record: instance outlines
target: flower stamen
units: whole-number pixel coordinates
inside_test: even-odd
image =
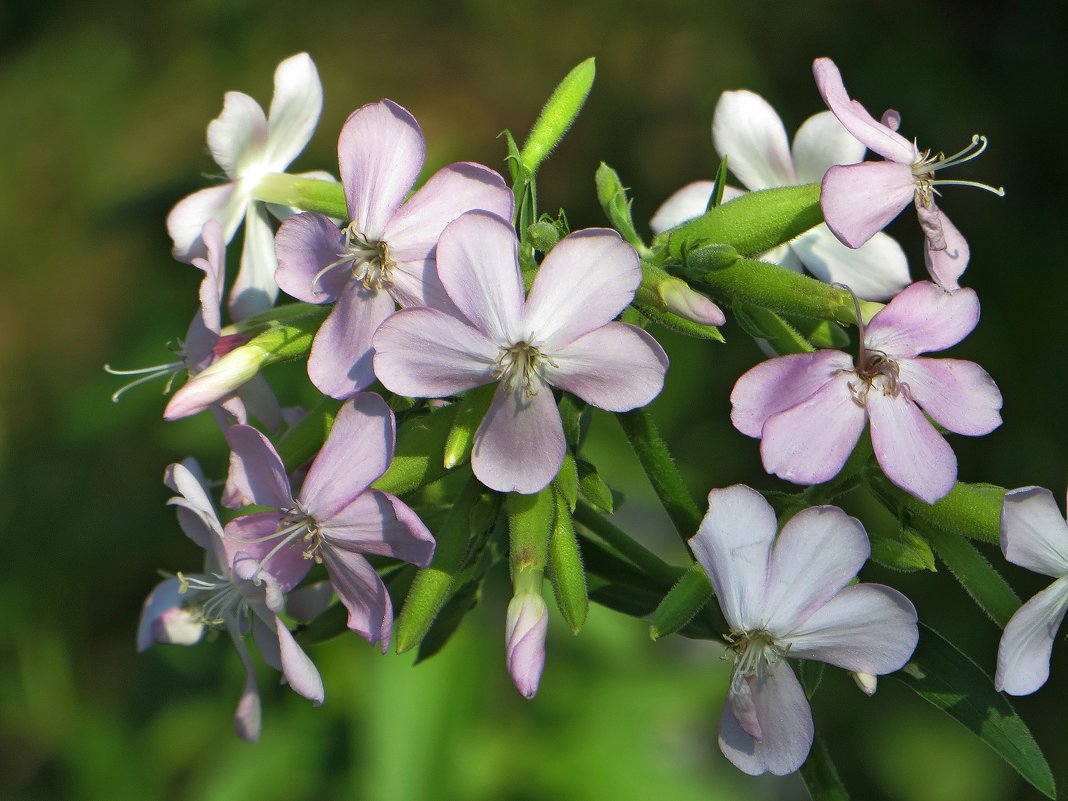
[[[502,347],[495,363],[493,376],[511,392],[517,394],[521,392],[528,397],[535,397],[545,381],[543,373],[545,363],[557,367],[556,362],[537,347],[523,341],[507,347]]]

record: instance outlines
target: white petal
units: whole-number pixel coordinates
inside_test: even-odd
[[[278,293],[278,286],[274,277],[277,265],[274,243],[274,232],[266,209],[262,203],[253,203],[248,206],[244,244],[239,271],[230,293],[229,306],[231,318],[235,321],[269,310],[273,305]]]
[[[797,183],[786,133],[780,118],[767,101],[749,90],[723,92],[717,104],[712,123],[713,144],[718,154],[727,160],[729,170],[750,190],[792,185]]]
[[[322,86],[315,66],[307,53],[300,53],[284,60],[277,67],[274,78],[274,92],[269,113],[268,126],[269,131],[266,149],[266,164],[269,171],[282,171],[299,155],[310,140],[320,116],[322,105]]]
[[[1035,487],[1025,487],[1006,492],[1001,518],[1000,531],[1001,548],[1007,560],[1034,572],[1054,577],[1068,576],[1068,525],[1059,510],[1051,492],[1045,488]]]
[[[999,690],[1014,695],[1028,695],[1038,689],[1048,680],[1052,648],[1068,604],[1068,578],[1061,578],[1033,597],[1014,614],[1007,624],[999,645],[995,686]]]
[[[247,170],[261,162],[267,139],[267,123],[262,108],[252,97],[240,92],[227,92],[224,98],[224,105],[221,114],[209,123],[207,130],[208,145],[217,164],[222,167],[228,177],[237,180]]]
[[[234,182],[204,189],[186,197],[173,207],[166,220],[167,230],[173,241],[172,256],[181,261],[189,261],[193,258],[207,256],[207,249],[201,237],[204,224],[211,219],[217,220],[222,227],[226,242],[230,241],[244,217],[248,198]]]
[[[829,168],[834,165],[858,163],[862,160],[866,150],[865,146],[849,133],[829,110],[809,117],[799,128],[794,138],[792,151],[797,178],[799,183],[818,183]]]
[[[650,227],[656,236],[667,230],[704,214],[707,208],[714,186],[714,181],[699,181],[687,185],[678,190],[666,199],[657,210],[650,221]]]
[[[846,285],[862,300],[883,301],[893,297],[911,283],[907,259],[901,246],[887,234],[879,232],[859,248],[853,249],[841,243],[825,225],[821,224],[789,243],[789,247],[799,258],[804,267],[814,276],[827,283],[836,283]]]

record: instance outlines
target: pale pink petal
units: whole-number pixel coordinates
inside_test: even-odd
[[[326,546],[321,552],[329,577],[339,598],[348,611],[347,626],[372,644],[379,643],[384,654],[388,649],[393,617],[391,599],[384,584],[372,567],[362,555],[351,551]]]
[[[289,481],[280,457],[271,442],[256,429],[246,425],[237,425],[229,428],[224,435],[231,450],[229,474],[229,481],[242,495],[257,504],[278,509],[291,508],[294,504]]]
[[[177,203],[169,213],[166,222],[167,230],[173,241],[172,256],[181,261],[189,261],[193,258],[207,256],[207,249],[201,237],[204,224],[211,219],[216,219],[222,227],[227,241],[231,239],[244,217],[248,200],[239,190],[234,182],[197,191]]]
[[[796,405],[810,397],[842,371],[853,372],[853,362],[849,356],[839,351],[821,350],[810,353],[796,354],[770,359],[755,366],[740,377],[736,383],[730,397],[732,405],[731,419],[735,427],[746,436],[759,438],[765,423],[769,417]]]
[[[782,121],[768,102],[750,90],[723,91],[715,108],[712,124],[713,145],[721,158],[726,158],[728,167],[744,186],[751,190],[793,185],[798,182],[790,152],[788,140]]]
[[[221,306],[225,276],[225,256],[226,244],[224,234],[218,220],[212,219],[204,224],[201,237],[207,251],[207,258],[193,258],[191,264],[204,272],[204,277],[199,288],[200,318],[204,333],[197,332],[197,336],[203,336],[203,341],[192,345],[190,340],[194,339],[192,327],[185,340],[185,351],[188,359],[191,352],[200,351],[206,355],[221,329]]]
[[[494,381],[495,366],[500,350],[484,334],[462,321],[436,309],[410,308],[394,313],[379,328],[374,338],[374,370],[380,381],[392,392],[411,397],[446,397]]]
[[[277,630],[278,620],[277,616],[273,611],[262,607],[253,607],[251,618],[251,633],[260,656],[267,665],[277,671],[283,671],[282,661]]]
[[[205,480],[196,461],[188,458],[183,463],[169,465],[165,471],[164,481],[167,486],[183,497],[170,499],[167,503],[177,506],[179,521],[184,533],[198,545],[206,550],[211,550],[214,538],[222,535],[222,527],[205,484]]]
[[[448,224],[468,211],[482,210],[506,219],[511,219],[514,202],[513,194],[498,173],[480,164],[462,162],[449,165],[437,171],[397,212],[386,225],[382,238],[389,243],[391,255],[395,260],[409,262],[431,258],[441,233]]]
[[[937,210],[943,240],[939,242],[925,238],[925,264],[933,280],[947,290],[956,290],[959,286],[958,280],[967,267],[970,257],[970,249],[967,242],[961,233],[940,210]]]
[[[895,218],[913,200],[915,193],[915,180],[909,166],[889,161],[880,161],[831,167],[823,177],[820,201],[827,226],[842,242],[851,247],[860,247]]]
[[[513,597],[508,606],[506,622],[506,659],[509,672],[515,687],[526,698],[531,698],[536,694],[545,662],[545,643],[548,625],[548,611],[544,599],[536,592]]]
[[[848,131],[868,148],[889,160],[911,166],[917,155],[915,145],[885,125],[874,119],[859,102],[849,98],[837,66],[828,58],[817,58],[813,64],[813,70],[819,92],[830,109]]]
[[[235,729],[238,736],[249,742],[257,742],[261,733],[261,703],[259,695],[254,666],[252,662],[246,645],[240,633],[230,626],[229,632],[236,649],[246,670],[246,682],[235,713]]]
[[[392,297],[386,290],[368,290],[359,282],[349,282],[340,295],[334,307],[316,334],[308,360],[308,374],[313,384],[323,393],[333,398],[347,398],[370,385],[375,379],[372,342],[376,330],[393,312],[396,307]]]
[[[145,600],[138,625],[137,640],[137,651],[143,651],[157,643],[192,645],[201,639],[205,627],[202,619],[181,607],[186,598],[180,591],[181,583],[178,578],[169,578],[156,585]]]
[[[282,411],[277,398],[263,373],[258,373],[236,390],[237,398],[232,399],[240,408],[260,421],[267,430],[273,433],[278,431],[283,422]],[[229,411],[231,407],[224,404],[225,408]],[[239,423],[248,421],[238,418]]]
[[[277,266],[274,244],[275,235],[265,207],[262,203],[252,203],[247,208],[244,242],[239,270],[231,290],[229,301],[230,316],[235,322],[268,310],[273,306],[278,294],[278,287],[274,277]]]
[[[207,129],[207,139],[209,148],[215,161],[231,179],[239,179],[246,170],[257,165],[262,161],[268,136],[267,121],[261,107],[254,99],[244,93],[231,91],[225,94],[223,109],[219,116],[210,122]]]
[[[647,405],[662,389],[669,359],[661,347],[649,333],[632,325],[612,322],[585,334],[561,349],[551,353],[552,362],[545,367],[545,379],[551,384],[571,392],[594,406],[613,412],[622,412]]]
[[[764,615],[764,598],[772,547],[777,531],[777,523],[774,510],[759,493],[743,484],[720,489],[713,489],[708,496],[708,509],[697,532],[688,542],[694,556],[704,569],[715,591],[717,601],[729,625],[734,629],[753,630],[761,627]]]
[[[957,462],[951,447],[930,423],[917,406],[903,395],[885,395],[877,389],[872,389],[867,396],[866,402],[873,448],[879,465],[887,477],[895,484],[926,503],[933,503],[948,494],[956,482]]]
[[[848,383],[856,378],[855,374],[839,374],[807,399],[768,418],[763,427],[760,451],[764,467],[770,473],[797,484],[818,484],[830,480],[838,473],[853,450],[864,428],[865,412],[853,399]]]
[[[300,623],[308,623],[315,619],[329,608],[334,598],[333,586],[327,581],[320,581],[311,583],[294,590],[286,596],[285,612]]]
[[[858,163],[864,158],[866,147],[843,127],[831,111],[824,111],[809,117],[798,130],[793,140],[792,153],[798,183],[819,183],[830,166]]]
[[[425,567],[430,563],[434,552],[435,540],[430,532],[415,513],[395,496],[376,490],[371,490],[357,497],[327,518],[320,518],[321,532],[331,547],[359,553],[387,556]]]
[[[800,259],[805,268],[814,276],[827,283],[847,285],[861,300],[884,301],[896,295],[911,283],[906,255],[900,245],[885,233],[879,232],[857,249],[850,248],[840,242],[825,225],[819,225],[789,243],[789,247]]]
[[[952,432],[973,436],[985,435],[997,428],[1002,421],[999,411],[1002,405],[1002,396],[990,375],[978,365],[972,362],[953,359],[916,358],[899,361],[899,381],[907,386],[913,400],[938,423]]]
[[[337,262],[344,250],[344,235],[330,219],[323,215],[312,213],[299,213],[288,218],[281,224],[275,239],[275,247],[278,264],[275,279],[279,287],[288,294],[305,302],[319,304],[335,300],[351,280],[350,264],[343,264],[320,276],[320,272],[328,266]]]
[[[301,153],[311,138],[319,119],[322,107],[322,86],[315,66],[307,53],[301,53],[286,59],[279,64],[274,75],[274,90],[268,118],[269,132],[265,157],[266,166],[271,171],[281,172]]]
[[[965,288],[950,292],[930,282],[922,281],[910,285],[874,316],[867,326],[865,341],[868,349],[881,351],[892,359],[909,359],[921,353],[941,351],[958,343],[973,330],[978,321],[980,310],[977,296],[973,290]]]
[[[655,212],[650,222],[650,227],[656,235],[685,222],[703,215],[706,211],[715,185],[714,181],[699,181],[687,185],[678,190],[666,199]]]
[[[669,277],[660,284],[657,291],[667,310],[683,318],[702,325],[719,326],[726,324],[726,318],[722,310],[717,305],[704,295],[691,288],[684,280]]]
[[[996,689],[1015,695],[1028,695],[1039,689],[1049,677],[1051,652],[1057,633],[1068,607],[1068,578],[1060,578],[1020,607],[1007,624],[999,645],[995,683]]]
[[[765,677],[748,677],[741,680],[749,683],[755,714],[760,723],[762,738],[758,740],[744,730],[735,715],[730,695],[720,720],[719,744],[722,752],[734,765],[747,774],[758,775],[768,772],[777,775],[786,775],[799,769],[806,759],[813,740],[813,726],[810,707],[801,686],[789,665],[783,660],[772,666]]]
[[[899,669],[908,661],[918,641],[917,616],[914,605],[898,591],[882,585],[865,583],[846,587],[815,611],[790,633],[783,636],[782,643],[788,646],[790,656],[821,661],[852,671],[876,675],[886,674]]]
[[[861,523],[833,505],[804,509],[786,523],[774,547],[768,573],[764,620],[766,627],[777,639],[786,636],[846,586],[857,574],[871,553],[868,537]]]
[[[283,518],[279,511],[255,513],[238,517],[227,524],[222,542],[226,556],[225,569],[237,578],[259,587],[269,577],[274,583],[273,589],[280,593],[288,592],[306,576],[312,565],[311,561],[302,557],[306,545],[300,539],[272,553],[284,538],[271,537],[282,527]],[[282,607],[271,599],[268,604],[276,611]],[[248,594],[252,594],[252,588],[246,585],[242,590]]]
[[[394,215],[417,178],[425,158],[425,141],[419,125],[409,112],[389,99],[361,107],[350,115],[342,129],[338,144],[340,174],[345,190],[350,220],[367,241],[379,241],[390,219]]]
[[[514,230],[508,222],[492,214],[475,211],[463,215],[448,225],[441,234],[436,253],[438,275],[449,296],[470,323],[498,346],[512,345],[522,337],[519,331],[524,299],[524,285],[518,262],[518,245]]]
[[[283,673],[290,686],[300,695],[312,701],[315,706],[319,706],[324,700],[325,692],[320,674],[312,661],[301,648],[283,622],[276,617],[275,621]]]
[[[513,393],[498,388],[491,406],[474,437],[471,461],[474,474],[485,485],[500,492],[534,493],[544,488],[557,474],[562,464],[566,448],[561,420],[551,388],[544,386],[532,396],[523,392]]]
[[[569,235],[556,244],[545,258],[539,268],[528,296],[522,324],[522,337],[532,336],[538,345],[543,345],[552,353],[617,317],[633,299],[642,277],[636,250],[614,231],[607,229],[585,229]]]
[[[1068,575],[1068,524],[1063,517],[1051,492],[1045,488],[1035,487],[1024,487],[1006,492],[1001,518],[1000,531],[1001,547],[1006,559],[1029,570],[1048,576],[1057,577]]]
[[[395,441],[395,423],[393,413],[379,394],[361,393],[341,406],[325,442],[309,469],[300,493],[300,499],[305,509],[323,525],[360,495],[386,471],[392,459]]]

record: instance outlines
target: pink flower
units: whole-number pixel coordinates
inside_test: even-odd
[[[600,408],[620,413],[649,403],[661,390],[669,360],[651,335],[634,326],[613,321],[632,300],[642,278],[636,252],[613,231],[596,228],[575,232],[561,240],[543,260],[527,298],[517,256],[518,241],[511,226],[497,215],[472,211],[444,228],[438,247],[438,274],[446,292],[459,311],[454,315],[432,308],[408,308],[396,313],[380,327],[374,339],[376,375],[391,392],[414,397],[445,397],[496,381],[499,385],[490,409],[474,436],[472,470],[487,487],[503,492],[535,493],[546,486],[559,471],[566,449],[561,420],[551,388],[557,386]]]
[[[1007,560],[1035,572],[1055,578],[1054,582],[1020,607],[1007,624],[999,645],[995,683],[997,689],[1013,695],[1027,695],[1039,689],[1048,680],[1051,654],[1055,638],[1068,606],[1068,525],[1059,510],[1051,492],[1040,487],[1024,487],[1006,493],[1001,519],[1000,534],[1002,551]]]
[[[785,657],[819,660],[850,671],[878,675],[901,669],[911,655],[918,640],[916,611],[910,601],[894,589],[876,584],[850,584],[870,554],[869,540],[861,523],[832,505],[804,509],[787,522],[778,538],[775,512],[759,493],[742,484],[709,492],[709,508],[696,535],[689,541],[692,552],[709,577],[730,631],[726,637],[734,665],[728,698],[721,717],[719,743],[723,754],[741,770],[754,776],[767,772],[782,775],[798,770],[807,756],[814,736],[811,713],[805,694]]]
[[[929,504],[946,495],[956,482],[957,466],[953,451],[923,413],[950,431],[973,436],[987,434],[1000,424],[1001,395],[990,376],[979,365],[962,360],[918,358],[921,353],[942,350],[959,342],[977,325],[980,305],[974,292],[964,288],[950,293],[927,281],[910,285],[877,314],[859,335],[861,346],[856,363],[844,352],[824,350],[775,358],[753,367],[738,380],[732,393],[732,421],[741,433],[761,439],[761,457],[768,472],[799,484],[819,484],[837,475],[868,423],[876,459],[887,477],[895,484]]]
[[[858,101],[849,99],[837,66],[829,58],[818,58],[812,66],[819,91],[829,108],[848,131],[867,147],[883,157],[885,161],[832,167],[823,178],[821,200],[827,226],[842,242],[853,248],[860,247],[898,215],[912,200],[916,207],[925,237],[925,260],[932,279],[947,289],[956,289],[969,260],[969,249],[966,240],[935,204],[936,186],[950,184],[976,186],[1003,196],[1004,190],[970,181],[936,179],[936,171],[964,163],[980,155],[986,148],[987,138],[976,135],[968,147],[951,156],[919,150],[917,146],[897,133],[901,117],[893,110],[886,111],[881,122],[874,119]]]
[[[405,198],[419,174],[425,158],[425,140],[416,120],[408,111],[387,99],[355,110],[344,125],[338,143],[340,168],[350,220],[342,231],[322,214],[301,213],[283,222],[275,241],[279,265],[275,277],[282,290],[308,303],[336,303],[317,334],[308,361],[309,378],[323,393],[338,398],[348,397],[373,383],[371,338],[380,323],[392,314],[397,306],[430,306],[452,310],[435,271],[435,247],[444,226],[465,212],[479,208],[510,218],[515,200],[500,175],[488,168],[474,163],[457,163],[442,168],[405,202]]]
[[[518,691],[528,699],[536,694],[545,662],[545,644],[548,626],[548,609],[539,591],[533,590],[513,596],[508,606],[506,618],[506,660],[513,683]]]
[[[226,536],[238,547],[247,543],[270,549],[245,562],[249,578],[271,577],[285,592],[296,586],[314,563],[323,563],[336,593],[349,612],[348,626],[369,641],[388,649],[393,617],[391,600],[383,582],[363,554],[389,556],[424,567],[430,563],[435,544],[431,534],[410,507],[391,494],[369,488],[384,473],[392,459],[395,438],[393,413],[378,395],[367,393],[352,398],[340,409],[325,444],[309,468],[298,498],[294,496],[282,462],[270,441],[251,426],[232,426],[226,436],[232,452],[229,484],[237,496],[273,510],[238,517],[226,526]]]
[[[797,131],[791,147],[783,123],[770,104],[752,91],[724,91],[717,104],[712,123],[712,137],[715,150],[747,189],[754,190],[819,182],[832,165],[859,163],[866,150],[827,110],[808,118]],[[906,257],[898,242],[880,232],[858,250],[844,246],[822,223],[786,244],[765,253],[760,258],[800,273],[804,268],[824,282],[847,284],[860,298],[881,301],[894,295],[910,282]],[[713,188],[712,181],[701,181],[683,187],[662,204],[650,222],[655,234],[705,214]],[[722,197],[726,202],[744,193],[728,185]]]
[[[205,568],[203,574],[179,574],[158,584],[146,599],[139,624],[137,644],[139,652],[156,643],[190,645],[199,641],[206,629],[225,628],[246,667],[246,684],[234,718],[238,735],[253,742],[259,738],[261,725],[260,703],[256,675],[244,637],[251,632],[266,663],[283,672],[288,683],[297,692],[319,706],[325,695],[318,671],[277,615],[282,608],[282,588],[271,576],[251,577],[247,567],[268,552],[262,543],[242,542],[239,551],[224,533],[197,463],[192,459],[167,467],[165,483],[178,494],[168,502],[176,507],[180,525],[188,537],[205,550]]]

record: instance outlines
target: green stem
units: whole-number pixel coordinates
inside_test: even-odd
[[[636,541],[606,518],[584,499],[578,499],[574,515],[575,520],[656,581],[669,587],[677,581],[682,571],[668,563]]]

